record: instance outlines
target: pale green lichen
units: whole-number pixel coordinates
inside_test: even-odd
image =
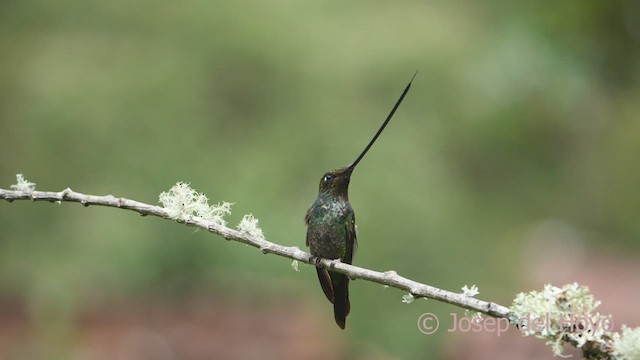
[[[299,264],[297,260],[293,260],[291,264],[292,268],[297,272],[299,272]]]
[[[403,294],[402,301],[403,303],[408,304],[412,303],[415,299],[415,297],[411,294],[405,294],[404,296]]]
[[[632,329],[624,325],[621,327],[621,334],[617,333],[613,335],[613,345],[614,349],[613,354],[617,360],[636,360],[640,359],[640,328],[636,328]]]
[[[464,315],[466,318],[470,319],[471,322],[477,323],[481,323],[483,319],[482,313],[477,311],[467,310],[465,310]]]
[[[244,216],[238,226],[238,230],[243,233],[245,233],[259,238],[264,239],[264,236],[262,231],[258,224],[259,224],[259,220],[252,215],[253,214],[244,215]]]
[[[167,214],[170,218],[178,220],[187,220],[190,216],[195,216],[212,221],[218,225],[225,226],[226,222],[223,217],[231,213],[231,203],[224,202],[214,205],[209,205],[206,195],[199,193],[190,187],[188,183],[179,182],[167,192],[160,193],[159,200],[167,212]]]
[[[472,285],[470,288],[465,285],[462,287],[463,293],[463,295],[471,297],[473,297],[479,294],[479,291],[477,286],[476,285]]]
[[[465,317],[469,318],[472,322],[479,323],[483,320],[482,313],[475,311],[470,310],[466,309],[464,313]],[[479,290],[477,286],[473,284],[470,288],[466,285],[465,284],[462,288],[462,294],[466,296],[473,297],[474,297],[479,294]]]
[[[16,177],[17,180],[17,184],[11,185],[10,184],[10,188],[16,191],[20,191],[30,193],[34,191],[35,191],[35,183],[30,182],[24,178],[23,174],[17,174]]]
[[[513,315],[512,320],[526,336],[532,335],[543,340],[552,348],[554,355],[562,356],[564,343],[569,343],[581,349],[588,342],[590,348],[606,348],[610,343],[612,332],[613,323],[610,315],[602,315],[595,310],[600,304],[589,292],[588,287],[573,283],[560,288],[545,284],[544,290],[540,292],[532,291],[528,293],[521,293],[516,296],[511,309]]]

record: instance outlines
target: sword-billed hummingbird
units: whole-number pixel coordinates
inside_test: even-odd
[[[351,264],[357,243],[356,234],[355,215],[348,199],[348,188],[351,175],[356,166],[364,156],[382,132],[407,94],[415,77],[415,73],[380,128],[362,152],[351,165],[328,171],[322,177],[319,186],[318,197],[308,210],[305,216],[305,222],[307,226],[306,245],[310,247],[311,254],[317,258],[334,259],[339,259],[341,262]],[[334,318],[340,328],[345,329],[346,318],[350,311],[350,305],[348,291],[349,278],[344,275],[316,266],[317,274],[324,293],[327,298],[334,306]]]

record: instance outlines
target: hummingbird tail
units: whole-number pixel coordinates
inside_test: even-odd
[[[334,296],[334,317],[337,324],[341,329],[344,329],[346,325],[346,318],[350,311],[350,305],[348,289],[349,277],[339,274],[332,273],[331,276],[333,286]]]
[[[332,284],[332,280],[328,272],[325,268],[316,268],[319,281],[321,285],[323,291],[328,300],[332,303],[334,303],[334,290]]]

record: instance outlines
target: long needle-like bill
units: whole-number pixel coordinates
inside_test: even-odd
[[[382,125],[372,139],[363,151],[357,158],[349,167],[351,171],[352,171],[368,151],[387,125],[393,116],[395,112],[401,103],[408,92],[416,75],[417,75],[417,71],[413,76],[400,97],[397,101],[389,114],[385,120]]]

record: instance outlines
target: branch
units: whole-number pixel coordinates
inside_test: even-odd
[[[640,359],[640,328],[631,329],[623,326],[620,333],[613,332],[611,315],[604,316],[596,311],[600,303],[590,293],[588,288],[577,283],[566,285],[561,288],[546,285],[543,291],[517,294],[511,309],[492,302],[483,301],[472,297],[478,290],[463,288],[462,294],[439,289],[401,276],[394,271],[379,272],[327,259],[318,259],[296,247],[286,247],[266,240],[252,215],[246,215],[237,230],[227,227],[223,219],[224,214],[229,213],[230,204],[226,203],[210,206],[206,197],[190,188],[188,184],[178,183],[167,192],[160,195],[160,200],[165,207],[156,206],[124,198],[117,198],[111,195],[99,196],[77,193],[68,188],[59,192],[35,191],[35,184],[28,181],[19,173],[17,177],[18,184],[10,186],[16,190],[0,189],[0,198],[12,202],[16,200],[48,201],[57,203],[68,202],[78,202],[85,206],[96,205],[132,210],[144,216],[150,215],[173,220],[217,234],[228,240],[240,242],[259,249],[265,254],[274,254],[291,259],[309,264],[326,267],[355,279],[362,279],[409,292],[408,300],[420,297],[433,299],[493,317],[502,318],[517,326],[524,335],[532,335],[545,341],[552,348],[554,355],[562,356],[564,343],[581,349],[584,359]],[[583,319],[595,320],[597,326],[584,328],[583,324],[567,322],[567,315],[571,320],[576,314]]]
[[[409,279],[399,275],[394,271],[379,272],[360,267],[321,258],[318,262],[323,266],[330,268],[334,271],[346,275],[352,279],[361,279],[406,291],[416,298],[423,297],[443,302],[498,318],[508,318],[510,314],[509,308],[492,302],[483,301],[469,296],[444,290]],[[112,195],[100,196],[79,193],[68,188],[59,192],[33,191],[16,191],[0,189],[0,198],[12,202],[16,200],[48,201],[53,203],[70,202],[77,202],[84,206],[97,205],[132,210],[144,216],[151,215],[166,219],[172,219],[164,208],[125,198],[117,198]],[[239,231],[196,216],[189,216],[184,220],[178,221],[219,235],[225,239],[240,242],[259,249],[265,254],[274,254],[309,264],[316,265],[316,259],[310,254],[301,250],[297,247],[287,247],[268,241],[263,238]]]

